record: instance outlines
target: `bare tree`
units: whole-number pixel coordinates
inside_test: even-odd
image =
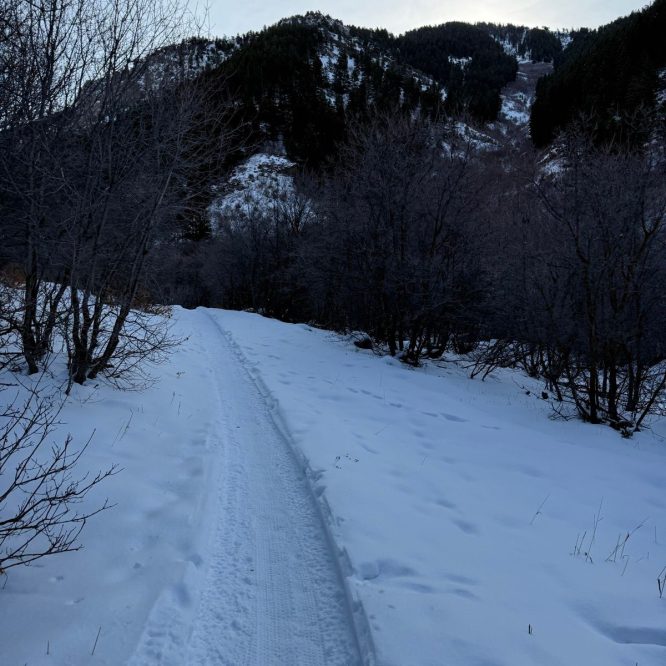
[[[666,323],[663,294],[666,283],[666,262],[662,259],[666,230],[666,175],[662,164],[650,154],[625,151],[618,148],[594,149],[576,133],[563,145],[566,170],[558,177],[537,182],[538,193],[545,209],[545,229],[553,244],[548,266],[558,289],[563,296],[559,310],[569,323],[565,347],[570,359],[567,369],[567,388],[581,415],[592,422],[606,421],[623,426],[627,422],[637,428],[652,408],[665,383],[653,377],[664,358],[663,328]]]
[[[116,471],[115,466],[93,475],[75,476],[75,470],[89,442],[76,450],[72,445],[72,439],[69,435],[60,443],[52,442],[52,433],[57,421],[58,410],[54,403],[33,390],[29,398],[21,403],[15,401],[6,407],[0,417],[0,573],[6,573],[9,568],[28,564],[46,556],[76,550],[81,547],[78,538],[88,519],[108,507],[107,501],[95,508],[78,511],[77,507],[91,490]]]
[[[558,142],[556,166],[534,171],[530,180],[527,172],[514,184],[507,183],[507,213],[496,218],[505,237],[498,245],[496,296],[498,305],[489,324],[495,343],[485,346],[476,357],[475,374],[497,364],[521,365],[531,376],[542,377],[559,401],[571,403],[580,417],[593,423],[606,422],[628,434],[640,426],[648,415],[658,410],[664,385],[664,345],[666,266],[663,250],[666,237],[666,178],[663,161],[654,150],[630,150],[617,145],[596,148],[579,128],[573,128]]]
[[[0,200],[10,249],[9,258],[21,266],[23,277],[22,311],[12,324],[20,333],[22,350],[29,373],[35,373],[51,348],[56,330],[62,333],[69,355],[71,380],[80,383],[111,367],[114,378],[139,359],[164,349],[168,338],[161,332],[149,331],[149,318],[132,309],[140,302],[147,257],[159,234],[183,207],[182,188],[205,146],[208,155],[223,152],[223,131],[216,141],[207,141],[197,130],[205,105],[202,89],[192,81],[193,72],[162,54],[159,60],[149,57],[157,48],[176,40],[192,24],[186,20],[186,7],[177,0],[90,2],[79,0],[39,0],[34,3],[9,3],[6,20],[13,33],[2,59],[11,64],[10,75],[2,91],[3,106],[0,110]],[[141,346],[138,331],[145,333],[145,344]]]
[[[478,163],[474,162],[469,144],[445,151],[444,138],[453,138],[447,127],[401,116],[385,116],[354,128],[331,178],[327,179],[319,206],[320,225],[313,231],[313,246],[308,257],[311,268],[315,305],[324,321],[336,327],[363,329],[409,363],[418,363],[422,355],[439,356],[453,338],[461,340],[473,332],[474,310],[482,301],[484,276],[481,247],[476,241],[481,185]]]

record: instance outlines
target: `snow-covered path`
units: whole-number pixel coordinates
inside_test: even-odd
[[[290,446],[273,421],[270,410],[229,338],[206,311],[200,309],[194,344],[209,357],[211,400],[217,405],[218,420],[210,423],[208,437],[219,450],[219,471],[214,474],[218,506],[208,513],[217,517],[217,525],[213,527],[207,553],[208,569],[195,609],[188,613],[189,595],[165,594],[153,609],[132,665],[174,664],[230,666],[253,665],[329,665],[351,666],[362,663],[342,578],[315,501]]]

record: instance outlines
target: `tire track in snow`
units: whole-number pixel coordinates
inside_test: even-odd
[[[270,408],[229,337],[208,312],[200,309],[200,325],[196,332],[210,358],[208,383],[212,388],[210,399],[218,404],[218,422],[211,425],[209,436],[212,445],[219,448],[219,460],[210,489],[218,493],[217,504],[209,513],[215,519],[205,560],[206,573],[200,577],[195,608],[178,611],[172,595],[156,605],[144,632],[144,639],[132,663],[145,665],[240,666],[351,666],[364,663],[337,561],[303,471],[273,419]]]

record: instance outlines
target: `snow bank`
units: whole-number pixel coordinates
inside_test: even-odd
[[[122,469],[88,496],[82,509],[99,507],[107,496],[113,507],[90,520],[81,535],[84,550],[38,560],[32,567],[12,569],[0,594],[0,665],[22,665],[77,666],[81,664],[121,665],[130,657],[154,608],[172,605],[180,610],[183,626],[170,628],[174,640],[184,639],[202,580],[212,511],[210,489],[216,474],[216,456],[208,436],[215,417],[215,403],[208,400],[212,374],[200,342],[193,338],[177,348],[167,364],[152,369],[157,382],[142,392],[121,392],[99,381],[75,387],[59,418],[62,424],[52,437],[57,441],[71,432],[75,445],[83,445],[94,430],[94,436],[77,471],[104,469],[115,463]],[[192,332],[188,313],[176,309],[174,334],[185,337]],[[0,400],[7,400],[12,389],[0,394]]]

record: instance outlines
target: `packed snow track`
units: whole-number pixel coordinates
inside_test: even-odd
[[[287,441],[274,422],[269,407],[230,339],[206,310],[199,310],[200,324],[191,343],[198,346],[201,354],[208,355],[210,372],[218,393],[209,397],[218,404],[218,421],[211,424],[208,436],[219,450],[216,478],[218,507],[209,513],[219,516],[210,538],[207,570],[198,600],[192,603],[186,588],[171,590],[160,598],[151,613],[137,650],[130,662],[133,666],[173,665],[260,666],[334,665],[349,666],[363,663],[339,566],[309,484]]]

